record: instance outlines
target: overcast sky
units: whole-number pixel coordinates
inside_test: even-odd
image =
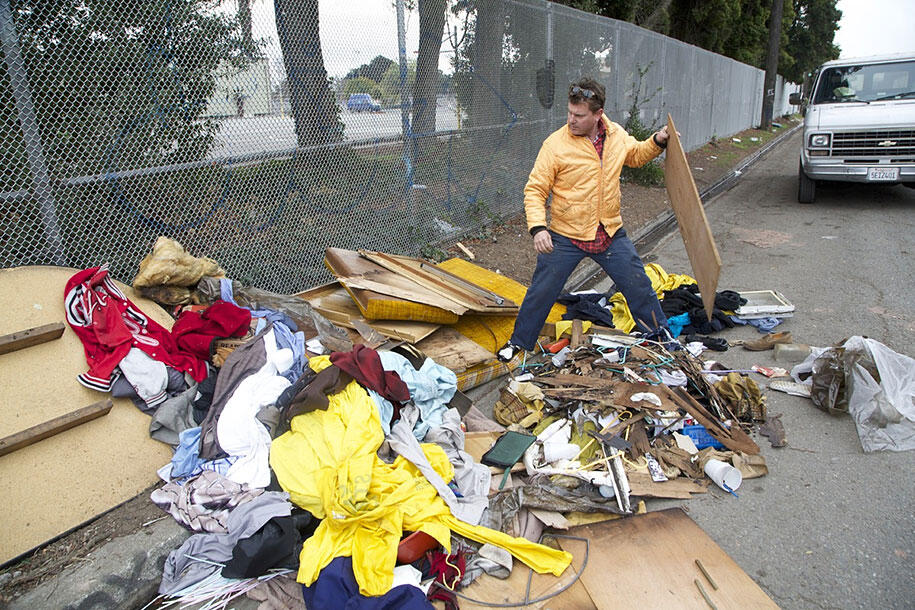
[[[915,0],[839,0],[837,6],[843,13],[834,41],[841,49],[841,57],[855,57],[898,52],[915,51]]]

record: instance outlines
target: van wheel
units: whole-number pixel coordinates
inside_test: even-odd
[[[808,204],[814,202],[816,189],[816,182],[807,176],[799,161],[798,176],[798,191],[797,198],[799,203]]]

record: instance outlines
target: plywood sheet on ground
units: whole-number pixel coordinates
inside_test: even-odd
[[[721,265],[721,260],[700,198],[672,118],[668,113],[668,131],[670,135],[665,164],[665,179],[668,193],[681,233],[694,275],[697,281],[707,315],[711,318]]]
[[[148,437],[149,418],[126,399],[113,399],[114,406],[108,414],[0,458],[0,562],[7,561],[137,495],[156,481],[156,469],[171,459],[171,448]],[[105,394],[87,389],[77,382],[76,375],[88,370],[82,345],[68,325],[59,339],[0,356],[0,436],[6,436],[109,397]],[[78,270],[53,267],[24,267],[0,270],[0,335],[65,320],[63,304],[65,282]],[[146,314],[169,329],[172,318],[157,305],[135,294],[131,288],[120,285],[129,298]]]
[[[778,607],[754,581],[693,521],[679,507],[618,520],[572,528],[568,533],[590,539],[589,561],[581,579],[598,609],[647,608],[689,608],[705,610],[709,607],[693,581],[698,579],[717,608],[774,608]],[[719,588],[714,590],[697,567],[695,559],[699,559]],[[574,547],[560,539],[561,546],[573,553]]]
[[[517,607],[532,609],[537,608],[549,608],[583,610],[597,608],[582,582],[575,580],[575,571],[582,569],[585,547],[583,542],[567,539],[562,547],[573,554],[572,565],[559,577],[533,573],[529,592],[526,598],[529,568],[515,559],[510,577],[503,580],[484,574],[460,592],[464,596],[491,604],[505,604],[522,602],[526,599],[531,600],[552,596],[542,601]],[[490,605],[473,603],[463,598],[458,598],[461,610],[491,608]],[[589,556],[589,563],[593,560],[593,556]]]

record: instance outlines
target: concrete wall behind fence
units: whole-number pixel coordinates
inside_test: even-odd
[[[623,124],[636,98],[642,123],[658,128],[671,113],[688,149],[758,124],[762,101],[763,71],[632,25],[537,0],[483,0],[468,10],[446,9],[443,29],[420,32],[421,16],[405,9],[399,38],[397,12],[388,2],[373,8],[313,0],[227,0],[215,8],[202,0],[124,0],[102,15],[74,6],[46,12],[38,2],[0,0],[3,60],[0,77],[0,267],[55,263],[80,268],[109,262],[116,278],[128,282],[159,234],[175,238],[194,254],[216,258],[234,278],[274,291],[294,292],[331,278],[322,263],[325,247],[364,248],[415,254],[521,210],[522,189],[541,141],[564,122],[567,83],[589,74],[607,87],[606,113]],[[375,113],[347,107],[346,74],[380,55],[370,91],[383,108]],[[440,76],[426,95],[415,96],[410,78],[422,44],[436,41]],[[796,87],[778,81],[775,116],[790,112],[786,97]],[[419,114],[434,111],[434,121],[422,131]],[[243,9],[250,5],[250,35]],[[400,74],[399,51],[408,69]]]

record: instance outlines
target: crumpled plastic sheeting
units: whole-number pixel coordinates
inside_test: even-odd
[[[284,295],[246,286],[233,280],[232,285],[233,295],[238,306],[254,310],[269,309],[283,313],[293,320],[299,329],[310,335],[309,330],[317,332],[322,345],[329,350],[346,352],[352,350],[353,345],[344,329],[338,327],[318,312],[306,301],[293,295]],[[220,279],[205,277],[200,280],[196,291],[203,301],[211,303],[222,299]]]
[[[867,452],[882,450],[900,451],[915,449],[915,359],[898,353],[878,341],[855,335],[845,342],[842,360],[844,364],[849,412],[855,421],[862,447]]]

